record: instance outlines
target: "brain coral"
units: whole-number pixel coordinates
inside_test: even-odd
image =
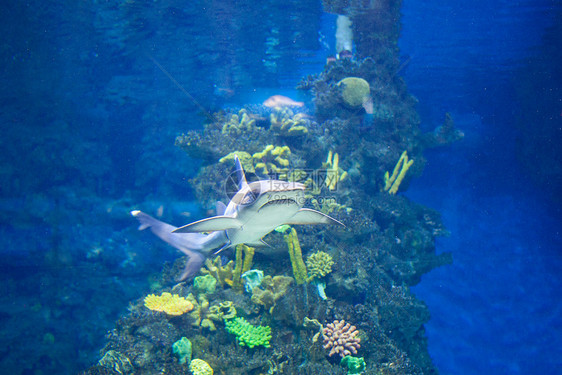
[[[144,298],[144,305],[149,309],[155,311],[159,311],[164,312],[169,315],[175,315],[173,316],[181,315],[193,309],[193,304],[184,298],[176,294],[172,295],[173,294],[165,292],[158,296],[151,294]]]
[[[348,106],[353,107],[358,107],[362,105],[366,101],[370,94],[370,88],[369,83],[365,80],[361,78],[353,77],[348,77],[341,80],[337,85],[342,88],[341,92],[343,100]]]
[[[193,375],[213,375],[213,370],[209,364],[203,360],[199,359],[193,359],[190,364],[189,368]]]

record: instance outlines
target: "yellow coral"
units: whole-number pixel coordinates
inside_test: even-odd
[[[226,284],[232,286],[233,282],[233,278],[234,262],[230,261],[225,265],[223,267],[221,256],[217,256],[212,262],[209,258],[205,262],[205,267],[201,268],[201,273],[205,275],[209,274],[216,279],[218,284],[222,287]]]
[[[252,291],[251,301],[256,304],[263,305],[271,314],[277,300],[283,296],[294,281],[293,278],[286,276],[266,276],[262,281],[259,288],[254,288]]]
[[[234,134],[239,135],[245,131],[250,131],[254,129],[255,119],[251,118],[245,109],[241,109],[238,114],[232,114],[227,122],[223,125],[222,129],[222,133],[227,134]]]
[[[223,157],[218,162],[223,163],[229,162],[235,159],[235,156],[238,156],[240,162],[246,173],[253,173],[255,172],[254,168],[253,159],[252,155],[247,152],[243,151],[234,151]]]
[[[334,262],[331,256],[327,252],[319,251],[308,256],[306,264],[310,276],[309,276],[307,281],[324,277],[332,271],[332,266]]]
[[[389,176],[389,172],[387,171],[384,176],[385,184],[384,191],[388,191],[389,194],[394,195],[397,193],[398,189],[408,170],[414,162],[414,160],[408,160],[407,151],[404,151],[398,161],[393,171],[392,176]]]
[[[189,368],[193,375],[213,375],[213,370],[209,364],[205,361],[200,359],[193,359],[190,364]]]
[[[325,183],[329,190],[332,191],[336,189],[338,182],[345,180],[348,177],[348,173],[339,167],[339,157],[338,153],[334,153],[330,150],[328,154],[326,162],[322,165],[327,169],[327,174]]]
[[[358,107],[364,104],[369,98],[370,92],[370,88],[369,83],[365,80],[361,78],[355,77],[347,77],[338,82],[338,86],[342,87],[341,95],[345,104],[351,107]]]
[[[304,135],[309,132],[307,127],[308,121],[304,119],[304,115],[299,113],[295,115],[292,110],[286,107],[281,108],[276,108],[270,116],[270,120],[271,128],[275,131],[282,134],[290,136]]]
[[[235,259],[235,267],[233,271],[232,282],[232,287],[236,290],[240,292],[243,290],[243,287],[241,279],[241,275],[246,272],[250,270],[252,264],[253,258],[255,252],[255,248],[248,246],[244,244],[240,244],[236,246]]]
[[[253,154],[254,164],[255,170],[264,174],[274,173],[278,173],[286,171],[289,164],[288,158],[291,154],[290,148],[287,146],[281,146],[267,145],[263,151]]]
[[[289,231],[289,234],[284,234],[284,239],[287,244],[289,249],[289,253],[294,275],[295,280],[298,285],[305,283],[308,277],[306,267],[302,258],[302,253],[296,230],[294,228],[288,227]]]
[[[145,297],[144,301],[144,305],[149,309],[155,311],[159,311],[164,312],[169,315],[175,315],[173,316],[181,315],[187,312],[192,310],[194,306],[191,302],[180,296],[176,294],[172,295],[171,293],[165,292],[158,296],[154,295],[156,294],[151,294]]]

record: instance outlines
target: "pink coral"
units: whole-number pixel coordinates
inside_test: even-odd
[[[335,354],[339,354],[342,358],[348,355],[357,354],[357,351],[360,347],[360,338],[356,336],[359,334],[355,326],[353,326],[343,320],[340,321],[336,320],[332,323],[330,323],[322,330],[324,342],[324,349],[330,349],[329,357]]]

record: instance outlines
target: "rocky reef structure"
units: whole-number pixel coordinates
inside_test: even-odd
[[[306,183],[310,205],[329,213],[345,224],[345,228],[322,226],[300,226],[298,236],[294,228],[280,228],[266,236],[267,248],[240,247],[218,259],[208,260],[201,273],[207,278],[173,285],[174,272],[182,268],[184,260],[179,260],[162,274],[163,291],[187,299],[195,306],[191,313],[174,316],[151,311],[139,299],[108,336],[101,357],[110,352],[122,363],[127,363],[122,373],[148,374],[187,373],[187,367],[172,354],[172,344],[185,336],[192,344],[193,356],[205,361],[215,373],[242,374],[344,374],[340,358],[350,354],[359,358],[352,367],[347,359],[344,365],[367,374],[437,374],[428,353],[423,324],[430,318],[426,305],[414,297],[410,290],[431,269],[452,262],[450,254],[435,254],[435,238],[447,234],[438,213],[412,202],[400,194],[407,189],[411,179],[420,175],[425,165],[423,150],[427,147],[446,144],[459,137],[449,116],[444,126],[430,134],[421,134],[415,103],[399,73],[401,68],[396,47],[400,0],[374,3],[352,2],[350,7],[327,1],[326,7],[350,17],[357,54],[329,62],[320,74],[303,78],[298,87],[311,93],[314,113],[303,107],[287,109],[251,105],[214,114],[201,130],[191,130],[176,138],[176,145],[204,164],[191,182],[199,200],[206,208],[213,209],[216,201],[229,199],[229,192],[235,191],[230,176],[234,155],[238,155],[251,179],[251,173]],[[88,370],[84,374],[111,373],[106,361]],[[251,288],[244,288],[246,272],[261,276]],[[364,105],[367,100],[372,106],[368,112]],[[227,263],[224,256],[236,261]]]

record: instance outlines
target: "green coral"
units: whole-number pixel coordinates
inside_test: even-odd
[[[290,109],[286,107],[276,108],[272,114],[271,112],[270,119],[271,129],[280,134],[290,136],[294,136],[303,135],[308,133],[308,120],[305,119],[303,114],[296,114]]]
[[[241,278],[244,282],[245,290],[250,293],[261,284],[263,279],[264,279],[264,275],[263,271],[255,269],[244,272],[241,276]]]
[[[357,107],[362,106],[364,102],[368,100],[370,93],[370,88],[369,83],[365,80],[361,78],[355,77],[348,77],[343,79],[337,84],[342,90],[341,92],[342,98],[345,104],[351,107]]]
[[[194,282],[194,290],[197,295],[201,295],[201,294],[205,295],[214,293],[216,289],[216,285],[217,281],[211,274],[206,274],[208,275],[195,277]]]
[[[221,130],[223,134],[230,134],[239,135],[244,132],[248,131],[252,131],[255,127],[255,119],[251,118],[245,109],[241,109],[238,114],[232,114],[224,124]]]
[[[327,253],[322,251],[317,252],[312,254],[307,257],[306,265],[308,270],[309,276],[307,281],[311,281],[314,279],[319,279],[324,277],[332,271],[332,266],[334,262],[331,256]]]
[[[173,353],[178,356],[180,365],[191,362],[192,350],[192,345],[190,341],[186,337],[182,337],[181,339],[177,341],[172,345]]]
[[[262,346],[269,348],[270,346],[269,341],[271,338],[271,327],[267,326],[253,326],[242,317],[239,317],[225,322],[226,330],[230,333],[236,336],[236,340],[240,346],[246,346],[250,348],[257,346]]]
[[[348,371],[347,375],[351,375],[360,374],[364,372],[366,368],[366,364],[363,357],[355,357],[348,355],[341,360],[340,365],[348,367]]]

